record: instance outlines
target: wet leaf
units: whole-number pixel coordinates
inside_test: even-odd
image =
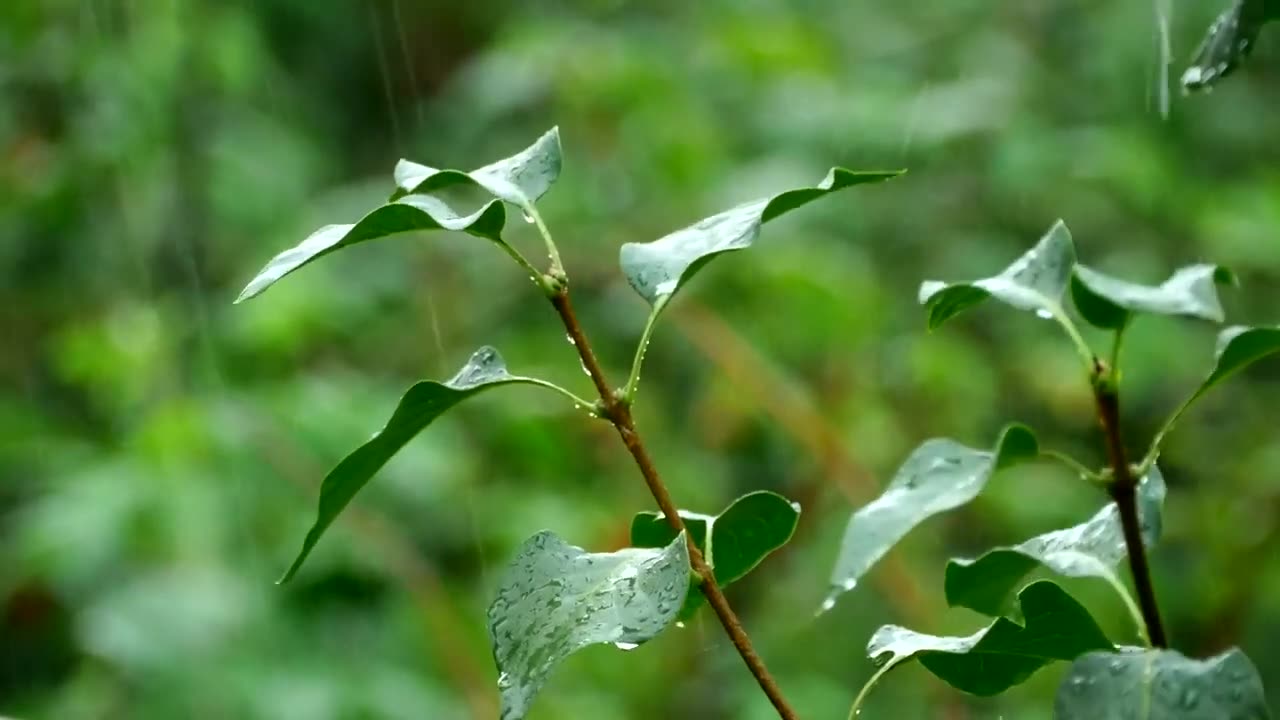
[[[1042,566],[1067,577],[1094,577],[1104,579],[1116,587],[1123,587],[1114,569],[1126,556],[1127,551],[1117,509],[1113,503],[1109,503],[1085,523],[1039,535],[1015,546],[995,548],[976,559],[952,559],[946,567],[945,591],[948,604],[953,607],[965,607],[993,617],[1005,614],[1015,589],[1031,571]],[[1166,489],[1165,481],[1157,466],[1153,465],[1139,485],[1139,512],[1145,545],[1149,548],[1158,542],[1161,532],[1161,515]]]
[[[1280,328],[1233,326],[1221,332],[1218,337],[1216,351],[1215,366],[1209,375],[1193,395],[1192,400],[1197,399],[1219,383],[1253,363],[1280,350]]]
[[[552,533],[544,530],[527,540],[507,570],[486,615],[499,676],[502,720],[522,719],[555,665],[576,651],[593,644],[611,643],[634,646],[652,639],[674,621],[686,598],[690,568],[685,537],[681,534],[659,549],[626,549],[613,553],[592,554],[566,543]]]
[[[1056,584],[1048,581],[1038,581],[1025,587],[1017,596],[1025,623],[1021,625],[1007,618],[999,617],[989,626],[969,637],[944,637],[929,635],[892,625],[881,627],[870,640],[867,651],[869,658],[881,665],[895,666],[912,659],[918,660],[929,671],[956,689],[979,696],[996,695],[1026,680],[1039,669],[1055,661],[1070,661],[1090,651],[1114,648],[1086,609]]]
[[[1072,296],[1076,307],[1084,319],[1094,326],[1105,329],[1117,329],[1125,325],[1133,313],[1185,316],[1220,322],[1224,321],[1224,314],[1217,292],[1217,285],[1233,285],[1236,281],[1230,270],[1214,265],[1202,264],[1181,268],[1159,286],[1140,285],[1108,276],[1084,266],[1077,265],[1071,281]]]
[[[785,545],[793,535],[800,515],[800,508],[781,495],[768,491],[757,491],[739,497],[717,516],[680,511],[681,516],[691,537],[714,571],[718,586],[724,587],[744,576],[758,565],[766,556]],[[670,542],[675,533],[661,513],[644,512],[636,514],[631,527],[631,544],[636,547],[662,547]],[[691,587],[680,615],[680,620],[687,620],[705,601],[704,596]],[[708,529],[711,534],[711,543],[706,542]]]
[[[1062,300],[1077,260],[1070,232],[1063,221],[1058,220],[1035,246],[998,275],[966,283],[950,284],[938,281],[925,281],[919,289],[919,302],[927,307],[929,329],[935,329],[952,317],[992,297],[1019,309],[1033,311],[1044,317],[1059,317],[1063,315]]]
[[[762,224],[830,193],[851,186],[888,180],[898,176],[903,171],[852,171],[839,167],[831,169],[826,177],[814,187],[796,189],[744,204],[707,218],[655,241],[644,243],[628,243],[622,246],[620,254],[621,266],[631,286],[653,306],[664,304],[702,267],[717,255],[750,247],[758,235]]]
[[[296,246],[277,255],[268,262],[241,292],[235,302],[239,303],[257,296],[286,275],[325,255],[356,244],[410,231],[439,229],[461,231],[501,243],[500,235],[505,223],[505,211],[501,203],[494,200],[470,215],[461,216],[439,198],[416,195],[405,197],[375,209],[355,224],[328,225],[316,231]]]
[[[501,235],[506,223],[506,210],[501,201],[525,207],[542,195],[558,176],[561,162],[558,130],[553,128],[528,149],[470,173],[454,170],[439,170],[403,160],[397,165],[395,173],[398,189],[390,202],[372,211],[355,224],[328,225],[316,231],[296,246],[277,255],[254,277],[237,298],[237,303],[254,297],[288,274],[328,254],[349,246],[410,231],[441,229],[466,232],[504,245]],[[425,193],[455,185],[474,185],[497,197],[471,214],[461,215],[440,198]]]
[[[1055,719],[1060,720],[1265,720],[1271,717],[1265,698],[1261,678],[1251,661],[1238,649],[1233,649],[1207,660],[1190,659],[1173,650],[1156,650],[1088,653],[1075,661],[1058,690],[1055,703]]]
[[[510,375],[499,353],[492,347],[483,347],[476,351],[458,373],[447,382],[422,381],[415,384],[405,393],[386,425],[369,440],[347,456],[324,478],[321,486],[317,516],[304,541],[300,552],[280,582],[286,582],[295,575],[322,535],[351,500],[388,461],[406,444],[441,415],[463,400],[493,387],[510,384],[548,385],[537,379]]]
[[[837,561],[831,577],[832,591],[823,608],[832,608],[837,595],[852,589],[866,572],[914,527],[935,514],[961,506],[975,498],[995,472],[1038,455],[1038,446],[1034,434],[1024,426],[1014,424],[1006,427],[1001,434],[993,451],[974,450],[949,439],[931,439],[919,446],[899,469],[881,496],[852,515],[842,540]]]
[[[456,170],[434,168],[402,159],[395,169],[397,192],[392,199],[406,194],[429,193],[450,186],[462,184],[476,185],[501,200],[522,207],[532,204],[546,192],[559,176],[562,163],[561,143],[558,128],[552,128],[528,148],[513,156],[500,160],[468,173]]]
[[[1238,69],[1250,55],[1264,24],[1280,17],[1280,4],[1274,0],[1233,0],[1232,5],[1215,19],[1181,79],[1185,91],[1208,89]]]
[[[1220,332],[1217,340],[1215,364],[1214,368],[1193,394],[1184,401],[1165,423],[1153,440],[1148,455],[1153,456],[1158,453],[1164,439],[1182,416],[1198,399],[1218,384],[1253,363],[1280,350],[1280,327],[1258,327],[1232,326]]]

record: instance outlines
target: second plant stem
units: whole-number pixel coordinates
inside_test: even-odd
[[[575,315],[567,288],[562,285],[549,297],[578,353],[582,363],[600,396],[600,414],[614,426],[624,445],[632,456],[653,496],[668,522],[678,533],[685,530],[684,523],[635,426],[631,413],[629,395],[634,392],[634,376],[623,393],[616,392],[609,383]],[[783,720],[798,720],[798,716],[784,698],[779,687],[754,649],[746,632],[717,584],[713,572],[690,536],[686,534],[691,568],[701,579],[699,586],[742,659]]]
[[[1118,391],[1113,367],[1108,367],[1100,361],[1095,361],[1093,388],[1099,420],[1104,434],[1112,475],[1108,490],[1117,507],[1136,593],[1151,645],[1157,648],[1167,648],[1168,644],[1158,607],[1142,534],[1137,495],[1139,482],[1128,460],[1121,433]]]

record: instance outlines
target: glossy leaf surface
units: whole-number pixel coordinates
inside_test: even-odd
[[[974,499],[995,472],[1038,455],[1038,445],[1034,434],[1023,425],[1006,426],[992,451],[975,450],[948,439],[931,439],[919,446],[899,469],[881,496],[853,514],[847,526],[831,578],[832,591],[823,609],[829,609],[838,595],[852,589],[867,571],[913,528],[931,516],[960,506]]]
[[[499,675],[502,720],[522,719],[556,664],[575,652],[592,644],[614,643],[634,646],[651,640],[674,621],[686,597],[690,569],[686,540],[682,533],[664,547],[653,549],[631,548],[612,553],[590,553],[568,544],[547,530],[527,540],[507,570],[487,613],[489,631]]]

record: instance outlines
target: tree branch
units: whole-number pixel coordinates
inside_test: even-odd
[[[1116,505],[1121,523],[1130,567],[1140,607],[1152,647],[1167,648],[1168,644],[1159,612],[1142,536],[1137,503],[1138,482],[1128,461],[1120,428],[1118,392],[1112,370],[1099,360],[1095,360],[1093,387],[1099,420],[1105,436],[1107,451],[1113,475],[1108,485],[1108,491]]]
[[[611,388],[573,311],[567,288],[561,287],[550,299],[578,353],[583,365],[601,398],[601,416],[612,423],[623,443],[634,459],[650,491],[670,525],[678,532],[686,529],[676,507],[636,429],[628,402]],[[686,534],[691,567],[702,579],[699,586],[744,662],[783,720],[798,720],[798,716],[785,700],[779,687],[754,649],[746,632],[719,587],[713,573],[690,536]]]

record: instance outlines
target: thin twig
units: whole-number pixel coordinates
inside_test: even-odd
[[[1105,435],[1107,450],[1113,474],[1108,490],[1118,509],[1135,588],[1151,645],[1157,648],[1169,647],[1159,612],[1143,541],[1137,503],[1138,482],[1128,461],[1120,427],[1118,392],[1111,369],[1099,360],[1095,360],[1093,387],[1099,420]]]
[[[612,423],[623,443],[634,459],[649,489],[668,522],[678,532],[685,530],[684,524],[673,501],[637,431],[631,414],[630,405],[611,388],[573,311],[567,288],[563,287],[549,298],[559,315],[602,401],[601,415]],[[785,700],[778,685],[753,647],[748,636],[716,582],[713,570],[707,565],[691,536],[687,535],[691,569],[703,579],[699,586],[746,665],[783,720],[798,720],[798,716]]]

